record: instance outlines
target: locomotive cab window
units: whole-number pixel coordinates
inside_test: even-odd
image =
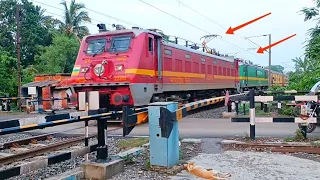
[[[89,40],[88,43],[87,50],[84,52],[87,54],[101,54],[103,52],[106,45],[106,39],[97,39],[93,40]]]
[[[153,40],[150,36],[148,39],[148,41],[149,51],[153,51]]]
[[[108,52],[115,53],[121,52],[125,52],[128,51],[131,39],[131,36],[123,36],[121,37],[116,37],[112,38],[112,40],[109,50],[108,48]]]
[[[172,55],[172,51],[167,49],[165,49],[164,52],[164,54],[172,56],[170,55]]]

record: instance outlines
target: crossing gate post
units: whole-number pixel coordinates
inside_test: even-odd
[[[302,123],[301,126],[301,132],[305,139],[307,138],[307,128],[308,124],[306,123]],[[301,117],[306,116],[308,117],[307,105],[302,105],[301,108],[300,117],[303,118]]]
[[[243,114],[246,115],[246,110],[245,105],[246,107],[246,102],[244,100],[243,105]]]
[[[106,124],[106,120],[101,118],[97,118],[98,123],[97,127],[98,133],[98,139],[97,156],[97,161],[103,161],[107,160],[108,156],[108,148],[106,142]]]
[[[254,140],[255,138],[255,97],[254,99],[255,95],[255,94],[253,89],[252,88],[249,92],[250,106],[249,114],[250,118],[250,139]]]
[[[149,122],[150,154],[150,166],[160,166],[170,168],[179,162],[179,139],[178,126],[178,122],[169,116],[165,117],[165,120],[160,120],[161,108],[164,108],[174,113],[178,108],[178,103],[174,102],[157,102],[149,104],[148,109]]]
[[[236,115],[240,114],[239,113],[239,102],[237,101],[235,101],[235,105]]]
[[[232,112],[232,102],[229,100],[227,103],[228,112]]]

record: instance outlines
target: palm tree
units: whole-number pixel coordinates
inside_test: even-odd
[[[74,35],[80,40],[82,37],[89,34],[89,29],[85,26],[81,24],[88,22],[90,24],[91,20],[88,15],[88,12],[87,12],[82,9],[85,9],[85,5],[81,3],[76,3],[75,0],[71,0],[69,7],[67,5],[65,0],[64,1],[60,3],[64,6],[65,10],[64,14],[64,22],[61,22],[61,27],[60,27],[66,34],[66,35],[70,37]]]
[[[319,14],[320,4],[320,0],[313,0],[315,4],[315,7],[307,8],[308,7],[303,7],[302,10],[300,10],[304,15],[305,16],[304,21],[313,20],[318,20],[318,21],[315,28],[310,29],[309,34],[310,32],[311,38],[312,38],[320,33],[320,28],[319,26],[320,22],[319,18],[320,18]]]

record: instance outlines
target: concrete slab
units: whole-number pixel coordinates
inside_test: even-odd
[[[129,155],[134,156],[139,155],[143,150],[143,148],[137,147],[130,149],[126,151],[118,153],[118,157],[119,155],[122,159],[123,158]]]
[[[86,162],[81,165],[82,170],[84,174],[84,177],[88,179],[105,180],[109,178],[110,178],[116,174],[121,172],[124,171],[124,161],[118,157],[110,157],[111,159],[111,161],[104,163],[90,162]]]
[[[236,112],[222,112],[222,116],[223,118],[227,118],[236,117]]]
[[[197,139],[187,138],[180,141],[183,143],[201,143],[201,139]]]
[[[239,141],[233,140],[224,140],[220,143],[223,144],[245,144],[246,142]]]
[[[71,170],[56,176],[45,179],[47,180],[83,180],[84,178],[84,174],[81,170],[81,168],[76,168],[72,170]]]

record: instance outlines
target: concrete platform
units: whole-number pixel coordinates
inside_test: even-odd
[[[83,163],[81,166],[85,178],[90,179],[101,180],[105,180],[111,177],[120,172],[124,171],[124,160],[119,157],[110,157],[112,161],[104,163],[88,162]]]

